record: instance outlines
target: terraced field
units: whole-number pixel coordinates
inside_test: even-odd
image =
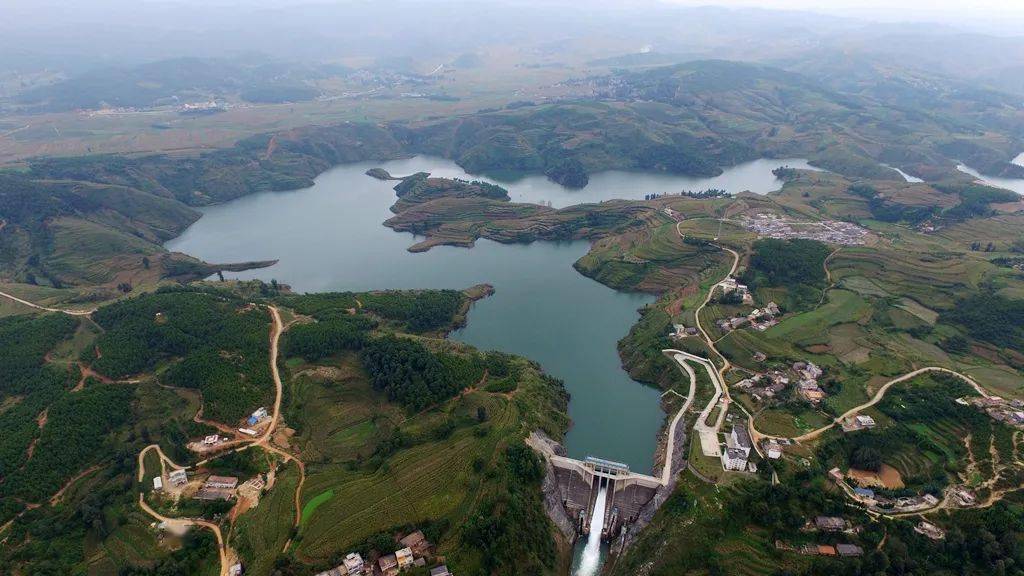
[[[879,288],[889,293],[902,295],[941,308],[951,307],[957,296],[978,285],[991,265],[981,261],[965,257],[961,254],[949,252],[925,253],[888,249],[881,247],[851,247],[842,251],[831,260],[830,265],[834,279],[842,280],[848,277],[868,277]]]
[[[269,574],[277,555],[283,548],[291,534],[294,515],[294,501],[293,497],[298,480],[298,468],[293,464],[287,464],[277,475],[273,489],[266,493],[257,507],[242,515],[236,523],[232,540],[233,544],[245,558],[252,559],[247,569],[254,574]]]
[[[515,403],[497,395],[488,395],[491,418],[487,435],[479,439],[469,428],[459,430],[443,442],[430,442],[401,451],[386,460],[385,465],[374,471],[350,470],[344,465],[332,464],[310,471],[304,490],[306,495],[316,495],[328,490],[333,491],[334,497],[318,506],[315,512],[303,525],[298,552],[305,557],[323,559],[344,550],[381,530],[419,520],[450,519],[455,526],[467,514],[478,497],[483,483],[483,477],[473,469],[474,460],[479,458],[488,463],[517,426],[519,414]]]
[[[725,263],[725,255],[720,250],[704,248],[685,244],[676,232],[675,223],[671,222],[652,227],[611,236],[596,241],[589,252],[576,262],[575,267],[582,273],[612,288],[653,292],[659,293],[676,289],[697,288],[706,270]]]
[[[299,365],[291,371],[299,375],[290,380],[291,391],[287,408],[288,422],[295,422],[298,428],[295,444],[301,447],[301,456],[307,463],[331,459],[343,461],[372,454],[380,440],[386,437],[403,416],[397,407],[389,404],[383,394],[373,391],[354,354],[344,355],[333,367],[321,368]]]
[[[862,318],[869,309],[868,303],[854,292],[843,290],[833,290],[828,292],[825,305],[812,311],[788,318],[765,332],[766,337],[787,340],[791,339],[824,334],[827,328],[839,324],[856,321]]]

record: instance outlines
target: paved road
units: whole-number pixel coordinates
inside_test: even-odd
[[[696,309],[694,314],[696,326],[709,349],[720,358],[722,364],[721,368],[716,370],[713,363],[708,359],[683,352],[684,357],[702,364],[708,370],[709,376],[716,388],[716,392],[712,399],[702,412],[694,428],[701,440],[702,451],[707,456],[718,457],[720,453],[718,434],[731,403],[731,399],[725,379],[725,374],[731,367],[731,362],[716,348],[715,343],[701,323],[701,313],[711,300],[718,282],[709,288],[701,305]],[[740,259],[739,254],[734,250],[722,245],[714,244],[719,248],[730,253],[733,260],[729,271],[724,279],[735,275]],[[715,406],[721,403],[721,408],[714,425],[709,427],[706,423],[706,419]],[[681,238],[686,237],[679,226],[683,223],[679,221],[676,226],[677,232]]]
[[[672,472],[671,468],[675,445],[677,427],[680,420],[689,409],[695,397],[696,387],[696,376],[692,368],[684,361],[679,360],[677,353],[675,359],[688,375],[690,383],[689,391],[684,403],[672,421],[669,427],[669,434],[665,452],[665,461],[661,481],[662,485],[669,485],[671,478]],[[670,354],[677,352],[673,350],[664,350],[663,353]]]
[[[675,349],[668,349],[663,352],[671,355],[678,364],[693,374],[692,368],[688,365],[687,361],[692,361],[697,363],[705,369],[715,388],[715,392],[698,417],[694,425],[694,429],[701,443],[702,452],[708,457],[720,457],[720,444],[718,438],[718,431],[724,419],[727,404],[723,404],[722,408],[714,425],[708,425],[706,421],[713,409],[720,404],[724,393],[724,386],[714,366],[708,359]]]

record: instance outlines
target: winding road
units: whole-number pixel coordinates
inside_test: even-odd
[[[272,305],[267,305],[272,321],[269,354],[271,372],[275,387],[275,398],[271,419],[264,433],[255,439],[237,441],[243,445],[231,451],[237,452],[257,446],[271,452],[281,455],[285,462],[294,460],[300,469],[300,478],[294,497],[295,513],[294,526],[298,526],[301,519],[301,492],[305,479],[305,467],[301,460],[272,444],[271,439],[279,423],[283,391],[283,386],[278,367],[279,343],[281,335],[285,328],[278,309]],[[230,557],[229,550],[219,527],[215,524],[201,519],[183,518],[169,518],[156,513],[144,500],[144,493],[139,494],[139,503],[141,508],[159,521],[188,526],[198,526],[213,530],[217,538],[221,564],[220,575],[228,576]],[[166,472],[166,463],[177,469],[188,469],[175,463],[166,456],[158,445],[152,444],[143,449],[138,456],[138,478],[141,482],[145,476],[145,455],[151,450],[156,450],[160,457],[162,474]],[[198,462],[196,466],[202,465],[215,457]],[[291,540],[285,546],[286,551]]]
[[[970,377],[961,373],[942,367],[931,366],[918,369],[888,381],[878,390],[869,401],[848,410],[836,418],[829,424],[799,436],[790,438],[764,434],[757,431],[752,421],[750,425],[753,439],[757,441],[764,439],[784,439],[798,442],[812,440],[839,424],[845,419],[875,405],[881,401],[892,386],[912,379],[927,372],[936,372],[945,373],[959,377],[970,385],[981,396],[987,398],[992,397],[983,387]]]
[[[275,387],[275,398],[271,420],[267,428],[260,437],[249,441],[240,441],[246,444],[234,450],[238,451],[258,446],[282,456],[286,462],[294,460],[300,469],[300,478],[294,498],[295,510],[294,526],[298,526],[301,519],[301,492],[305,479],[305,466],[301,460],[272,444],[272,437],[280,420],[283,386],[278,367],[279,343],[284,327],[279,311],[274,305],[267,305],[272,319],[269,358],[271,372]],[[217,524],[205,520],[192,518],[169,518],[158,513],[145,502],[144,492],[139,493],[139,507],[158,521],[180,526],[197,526],[211,530],[217,539],[220,562],[220,576],[227,576],[229,572],[229,551],[221,530]],[[163,452],[159,445],[153,444],[145,447],[137,456],[138,468],[137,478],[140,482],[146,477],[145,458],[150,451],[156,450],[161,464],[161,476],[165,476],[167,464],[176,469],[186,469],[190,467],[178,465]],[[72,310],[43,306],[18,297],[6,292],[0,291],[0,296],[29,307],[48,312],[61,313],[73,316],[83,317],[90,316],[97,309],[81,310]]]
[[[32,308],[44,311],[61,313],[73,316],[89,316],[96,311],[96,308],[85,310],[72,310],[48,307],[37,304],[20,298],[6,292],[0,291],[0,297],[3,297]]]

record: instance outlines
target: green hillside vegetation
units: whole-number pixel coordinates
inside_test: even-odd
[[[467,292],[452,290],[412,290],[408,291],[385,291],[354,293],[350,292],[306,294],[285,297],[281,301],[298,312],[322,321],[338,318],[349,319],[356,312],[370,312],[374,316],[393,322],[395,327],[413,333],[424,333],[448,329],[459,321],[458,317],[471,300]]]
[[[397,214],[383,223],[392,229],[426,236],[427,239],[411,247],[410,251],[424,251],[436,245],[472,246],[476,239],[483,238],[507,243],[540,240],[562,240],[594,238],[638,228],[655,217],[653,210],[639,203],[626,201],[610,201],[597,204],[584,204],[558,209],[532,204],[514,203],[473,194],[469,195],[441,195],[417,204],[409,204],[400,199],[393,207]]]
[[[301,324],[290,328],[284,340],[283,351],[285,355],[301,357],[307,361],[313,362],[338,353],[344,350],[360,350],[365,343],[367,331],[374,326],[373,322],[363,317],[354,317],[349,318],[339,317],[308,324]]]
[[[198,215],[187,207],[214,204],[259,191],[295,189],[311,185],[314,177],[334,165],[347,162],[392,159],[418,152],[449,157],[471,172],[502,170],[541,173],[570,186],[584,186],[590,172],[611,169],[632,169],[708,176],[720,173],[722,167],[764,156],[807,156],[818,165],[851,178],[868,179],[848,195],[865,214],[884,222],[924,222],[934,210],[925,203],[906,203],[889,189],[899,185],[899,175],[879,162],[894,162],[936,181],[934,193],[961,199],[954,207],[940,203],[942,217],[953,222],[991,214],[993,204],[1015,199],[1007,192],[970,183],[954,167],[960,159],[992,175],[1012,172],[1014,109],[1007,100],[976,92],[915,92],[915,102],[880,102],[855,90],[766,66],[722,61],[703,61],[612,75],[596,80],[600,101],[518,106],[456,118],[381,125],[354,122],[247,137],[233,146],[190,157],[157,155],[127,157],[110,155],[31,159],[28,172],[6,188],[33,188],[0,213],[61,216],[64,224],[11,222],[0,234],[0,278],[57,286],[105,284],[109,300],[117,287],[149,286],[162,278],[189,279],[205,277],[219,268],[165,253],[159,244],[178,233]],[[446,181],[444,194],[412,192],[395,204],[400,213],[388,223],[395,229],[430,235],[416,250],[439,244],[469,246],[479,236],[504,242],[599,237],[635,225],[635,207],[599,205],[555,210],[507,203],[500,187],[479,183]],[[180,69],[198,64],[206,73],[224,64],[183,61],[151,65],[180,79]],[[266,87],[271,91],[299,89],[300,82]],[[929,187],[902,186],[912,191]]]
[[[295,555],[280,559],[299,573],[328,567],[334,558],[350,550],[392,552],[394,532],[415,527],[425,530],[453,569],[463,572],[518,573],[526,565],[530,574],[554,574],[561,560],[555,548],[553,530],[543,511],[539,488],[542,471],[539,461],[521,441],[528,431],[540,428],[559,438],[567,427],[566,396],[561,384],[522,359],[499,353],[482,354],[466,347],[431,338],[415,338],[393,331],[396,324],[367,325],[363,346],[319,354],[315,364],[290,359],[285,420],[297,431],[293,441],[307,465],[301,528],[295,542]],[[336,294],[281,297],[296,309],[317,319],[317,324],[356,321],[370,314],[367,294]],[[265,534],[247,538],[246,551],[260,567],[275,562],[277,548],[256,545],[271,538],[272,528],[257,528],[256,518],[266,518],[262,503],[250,520],[242,519],[246,534]],[[431,301],[430,292],[384,293],[398,310],[397,302]]]
[[[891,390],[876,408],[892,422],[877,429],[854,434],[837,434],[822,443],[818,453],[823,466],[851,467],[877,471],[881,464],[889,464],[899,471],[909,493],[930,492],[937,495],[967,467],[969,449],[972,462],[988,468],[988,477],[992,474],[993,456],[988,449],[991,442],[999,461],[1006,462],[1013,458],[1012,430],[995,422],[980,410],[954,403],[955,398],[977,395],[972,388],[958,378],[939,374],[921,377]],[[964,438],[970,438],[970,447],[965,447]]]
[[[172,386],[197,389],[203,393],[206,418],[232,423],[269,401],[273,390],[267,353],[269,342],[268,315],[263,309],[247,307],[243,302],[209,294],[185,290],[172,290],[149,294],[122,301],[97,311],[93,319],[106,330],[97,341],[93,368],[114,379],[151,371],[159,366],[169,364],[161,379]]]
[[[52,574],[85,573],[88,565],[102,574],[117,574],[120,570],[145,569],[158,565],[189,567],[208,562],[213,549],[204,537],[174,555],[158,546],[148,520],[137,515],[134,485],[135,455],[145,442],[172,439],[179,443],[195,432],[191,417],[197,408],[173,392],[151,384],[103,384],[91,379],[80,390],[76,385],[81,377],[77,367],[51,357],[50,352],[72,345],[81,321],[59,313],[30,317],[9,317],[0,322],[0,338],[3,342],[0,358],[0,380],[9,385],[2,392],[0,429],[0,526],[4,526],[5,545],[0,552],[0,572],[14,574]],[[171,449],[174,457],[181,458],[181,449]]]
[[[415,411],[420,410],[451,397],[464,387],[474,384],[472,377],[483,374],[483,369],[454,371],[415,340],[387,336],[371,340],[362,348],[361,359],[375,388],[385,393],[390,400]]]
[[[940,321],[956,324],[961,327],[972,337],[1002,347],[1020,349],[1024,343],[1024,301],[1009,299],[992,293],[977,293],[957,302],[955,306],[940,315]]]

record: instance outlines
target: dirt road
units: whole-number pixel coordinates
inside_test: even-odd
[[[873,396],[869,401],[848,410],[836,418],[829,424],[800,436],[787,439],[799,442],[814,439],[823,433],[841,423],[841,421],[875,405],[882,400],[889,389],[895,385],[912,379],[927,372],[938,372],[947,373],[959,377],[973,387],[978,394],[986,398],[991,396],[983,387],[970,377],[946,368],[933,366],[918,369],[886,382]],[[751,422],[751,429],[757,437],[755,441],[766,438],[783,439],[788,438],[758,433]]]
[[[145,512],[157,520],[172,525],[193,527],[191,526],[197,526],[211,530],[214,534],[217,540],[220,563],[220,568],[219,572],[220,576],[229,576],[229,564],[228,555],[224,539],[219,526],[210,522],[204,520],[187,518],[171,518],[163,516],[154,510],[145,502],[143,493],[139,493],[139,505]]]
[[[6,292],[0,291],[0,297],[3,297],[29,307],[45,311],[62,313],[74,316],[88,316],[95,312],[96,308],[85,310],[72,310],[48,307],[36,304],[20,298]]]

